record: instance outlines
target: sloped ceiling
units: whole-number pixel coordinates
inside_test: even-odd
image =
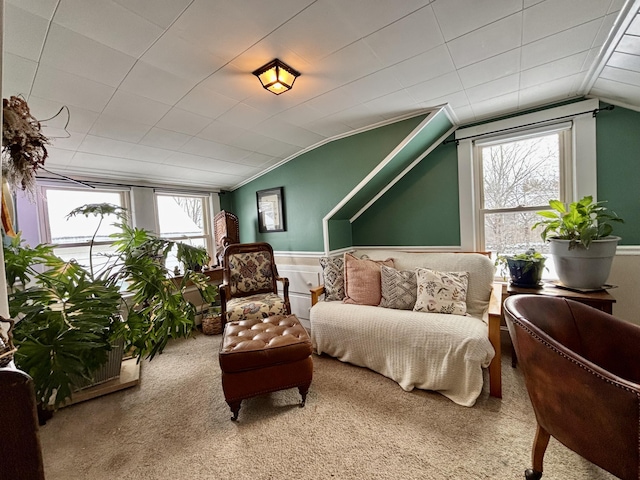
[[[66,135],[66,111],[44,123],[47,135],[55,137],[46,169],[76,178],[99,178],[126,183],[181,185],[212,190],[231,189],[311,147],[371,125],[418,114],[430,107],[448,103],[459,125],[583,95],[595,95],[640,110],[640,0],[376,0],[232,0],[5,0],[2,96],[24,95],[37,119],[49,119],[65,104],[70,112]],[[263,89],[251,72],[277,56],[302,73],[293,90],[277,97]]]

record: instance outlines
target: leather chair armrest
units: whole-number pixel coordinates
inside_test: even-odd
[[[311,306],[313,306],[317,303],[318,303],[320,295],[324,294],[324,285],[320,285],[310,289],[311,297]]]

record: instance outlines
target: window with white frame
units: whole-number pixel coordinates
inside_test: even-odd
[[[89,244],[95,233],[94,248],[94,269],[98,270],[107,263],[109,254],[115,251],[111,246],[112,239],[108,236],[119,230],[114,224],[121,221],[114,216],[107,216],[101,221],[100,217],[93,216],[85,217],[81,215],[67,218],[68,214],[74,209],[87,204],[108,203],[128,209],[128,194],[127,190],[77,188],[50,186],[42,186],[41,229],[44,237],[42,241],[56,245],[55,254],[67,261],[74,260],[85,267],[89,268]]]
[[[570,123],[502,137],[476,140],[474,144],[474,156],[477,191],[478,238],[482,250],[489,251],[496,255],[521,253],[531,248],[543,253],[547,252],[547,245],[542,241],[539,231],[533,231],[532,226],[540,219],[536,212],[549,209],[549,199],[559,199],[564,202],[569,198],[571,185]]]
[[[460,246],[463,251],[493,251],[498,253],[523,252],[529,245],[544,251],[545,247],[537,231],[530,232],[531,227],[537,220],[535,212],[548,208],[548,201],[555,197],[569,203],[590,194],[597,199],[596,123],[595,117],[599,107],[597,98],[582,101],[458,129],[455,134],[457,143],[460,228]],[[546,263],[548,270],[544,275],[550,279],[556,275],[550,258]],[[522,162],[508,162],[506,157],[518,153],[525,158]],[[525,169],[533,166],[534,173]]]
[[[156,200],[159,235],[164,238],[206,248],[212,258],[213,253],[209,201],[209,196],[156,192]],[[167,257],[166,267],[172,270],[177,266],[181,271],[183,266],[177,261],[174,250]]]

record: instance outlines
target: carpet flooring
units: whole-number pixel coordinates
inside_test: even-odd
[[[524,469],[530,466],[530,453],[535,430],[535,421],[520,372],[510,366],[509,349],[503,357],[503,400],[489,397],[487,376],[484,390],[474,407],[461,407],[437,393],[417,390],[405,392],[394,382],[372,371],[323,356],[314,356],[314,377],[305,407],[300,409],[297,388],[243,401],[238,422],[232,422],[222,392],[217,354],[221,336],[206,336],[197,332],[193,338],[171,342],[163,354],[142,363],[139,386],[61,409],[40,430],[47,480],[187,479],[522,479]],[[616,478],[589,463],[552,438],[546,453],[544,479],[608,479]]]

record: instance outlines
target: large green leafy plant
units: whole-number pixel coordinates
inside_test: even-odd
[[[538,211],[538,215],[544,218],[532,227],[534,229],[540,226],[544,227],[541,233],[541,237],[545,241],[551,238],[570,240],[570,249],[580,247],[588,249],[593,241],[609,236],[613,231],[613,222],[623,223],[616,213],[604,206],[604,202],[593,202],[593,196],[585,196],[581,200],[571,203],[568,208],[559,200],[551,200],[549,204],[552,210]]]
[[[101,222],[108,216],[116,216],[119,232],[111,235],[116,252],[105,256],[99,267],[94,250],[95,232],[90,242],[90,260],[87,268],[74,262],[66,262],[54,255],[52,246],[42,245],[32,248],[22,245],[18,237],[4,247],[11,317],[20,319],[15,328],[16,363],[34,378],[38,399],[45,407],[52,397],[57,407],[104,363],[115,339],[122,338],[126,349],[136,356],[151,358],[162,351],[170,339],[189,335],[195,324],[196,307],[185,298],[185,292],[192,284],[199,290],[205,303],[214,302],[217,295],[217,287],[210,285],[206,276],[187,270],[179,281],[171,278],[164,264],[164,259],[175,243],[158,237],[145,230],[131,227],[124,222],[127,213],[119,207],[104,203],[86,205],[71,212],[69,216],[98,216]]]

